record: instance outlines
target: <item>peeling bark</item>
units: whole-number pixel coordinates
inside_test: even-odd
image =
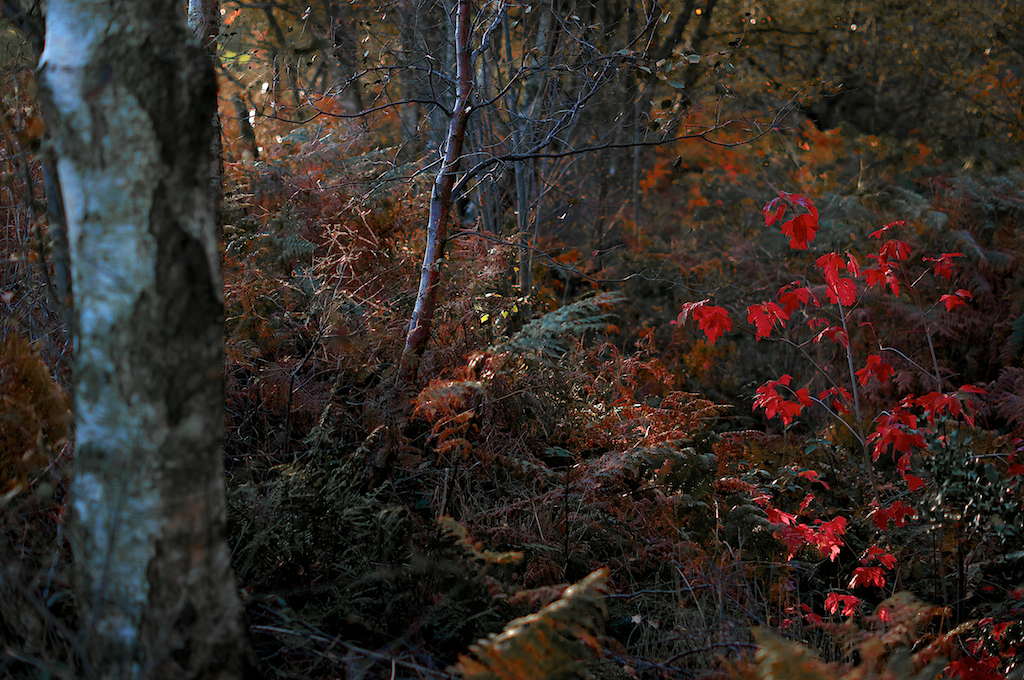
[[[70,491],[70,520],[83,634],[94,676],[104,678],[251,678],[253,665],[225,538],[225,509],[222,470],[222,285],[209,172],[216,85],[211,63],[185,26],[185,4],[179,0],[51,0],[47,12],[46,41],[39,68],[40,96],[55,145],[67,219],[78,334],[75,350],[76,456]]]

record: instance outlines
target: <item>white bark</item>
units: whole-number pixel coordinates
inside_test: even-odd
[[[181,0],[52,0],[48,8],[46,46],[40,61],[41,97],[54,135],[67,218],[78,329],[76,352],[76,460],[71,487],[71,525],[85,644],[98,677],[242,677],[251,664],[226,544],[221,452],[222,398],[220,382],[222,291],[212,199],[208,179],[214,88],[212,70],[186,26]]]

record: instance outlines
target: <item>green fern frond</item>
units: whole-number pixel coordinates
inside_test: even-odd
[[[284,261],[306,261],[311,259],[315,251],[315,244],[299,236],[294,235],[290,235],[281,240],[281,259]]]
[[[593,677],[584,664],[600,652],[607,609],[606,601],[608,569],[602,567],[566,590],[559,599],[534,614],[511,621],[502,633],[470,646],[472,656],[460,655],[458,663],[449,670],[468,680],[548,680]]]
[[[1002,368],[996,381],[991,382],[988,388],[991,395],[991,402],[996,413],[1003,418],[1012,426],[1024,425],[1024,369],[1010,366]]]
[[[963,252],[975,262],[985,261],[986,257],[985,251],[981,247],[976,241],[973,235],[968,230],[959,230],[952,233],[953,239]]]
[[[1011,333],[1007,340],[1006,348],[1008,356],[1011,360],[1024,353],[1024,314],[1016,317],[1011,324]]]
[[[623,300],[625,296],[616,292],[604,292],[560,308],[532,321],[506,341],[495,346],[492,350],[494,354],[507,353],[515,355],[525,355],[536,359],[546,365],[552,365],[569,350],[568,337],[578,337],[590,332],[605,331],[611,315],[608,310]]]

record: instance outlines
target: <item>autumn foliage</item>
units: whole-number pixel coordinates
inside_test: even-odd
[[[353,2],[333,26],[345,28],[329,65],[276,44],[318,32],[319,6],[296,12],[226,3],[221,71],[225,153],[223,206],[225,437],[229,532],[255,644],[268,673],[289,677],[640,678],[1020,678],[1024,660],[1024,266],[1024,177],[1005,140],[1019,133],[1020,88],[1008,46],[954,20],[955,2],[927,3],[933,11],[860,2],[840,26],[833,3],[719,3],[700,54],[674,50],[660,62],[633,43],[610,50],[607,81],[644,100],[633,125],[666,138],[623,151],[635,134],[616,115],[634,109],[611,98],[595,103],[569,143],[546,156],[511,159],[462,184],[444,247],[437,313],[414,383],[401,385],[396,376],[422,265],[439,111],[416,118],[387,98],[414,53],[382,49],[403,39],[396,22]],[[7,315],[0,350],[5,555],[19,555],[19,587],[0,573],[0,596],[39,604],[25,620],[10,624],[12,605],[0,609],[0,633],[30,656],[75,664],[76,622],[69,603],[60,491],[69,459],[67,342],[42,276],[55,273],[50,218],[29,215],[31,186],[18,160],[19,131],[30,160],[33,120],[20,81],[5,92],[5,204],[0,294]],[[927,78],[954,79],[926,94],[946,107],[923,112],[888,88],[885,73],[847,63],[883,53],[904,61],[896,80],[909,92]],[[552,76],[534,64],[505,84],[565,95],[573,70],[547,63]],[[909,37],[907,20],[931,37],[949,31],[972,50],[956,65]],[[976,27],[1018,26],[1011,8],[976,8]],[[345,72],[346,90],[334,95],[315,86],[332,69]],[[520,39],[510,39],[524,60],[542,55]],[[511,155],[509,138],[475,147]],[[573,15],[561,29],[588,30],[588,17]],[[670,28],[684,2],[654,20]],[[533,22],[538,14],[513,6],[515,21]],[[512,113],[485,131],[503,130]]]

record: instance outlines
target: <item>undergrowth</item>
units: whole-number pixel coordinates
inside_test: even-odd
[[[990,678],[1020,672],[1024,608],[1018,460],[1000,454],[1021,434],[1024,336],[1020,230],[1024,209],[1019,177],[979,178],[927,166],[921,146],[802,127],[754,147],[751,154],[684,143],[665,151],[702,170],[700,177],[673,175],[671,158],[656,158],[643,198],[653,224],[604,264],[637,273],[613,284],[586,273],[584,259],[570,244],[541,241],[555,267],[538,269],[536,299],[521,301],[507,282],[517,258],[511,240],[465,227],[450,241],[434,330],[412,394],[395,389],[396,368],[413,301],[426,209],[422,182],[392,183],[416,168],[389,167],[356,128],[288,133],[260,162],[229,164],[224,209],[226,445],[229,526],[233,555],[254,641],[268,674],[300,678],[753,677]],[[671,321],[685,302],[715,295],[733,310],[772,287],[803,277],[808,263],[789,258],[784,238],[759,229],[760,201],[778,180],[801,185],[821,204],[821,239],[863,257],[868,235],[884,216],[909,220],[907,241],[926,252],[961,251],[976,304],[956,317],[929,317],[904,299],[869,295],[857,314],[890,321],[884,331],[921,339],[922,323],[933,323],[936,361],[944,374],[989,387],[977,410],[978,432],[943,429],[928,464],[933,486],[913,497],[931,510],[911,522],[896,503],[912,500],[883,461],[871,470],[887,505],[876,505],[856,447],[840,426],[812,419],[779,427],[751,409],[757,386],[786,372],[804,386],[800,353],[735,331],[714,347]],[[26,343],[25,329],[55,314],[26,292],[3,335],[3,483],[0,633],[10,652],[0,676],[74,676],[81,668],[62,521],[68,404],[59,342]],[[852,581],[883,555],[899,560],[884,588]],[[818,365],[833,372],[842,356],[821,344],[809,349]],[[913,372],[897,362],[899,389],[918,389]],[[858,352],[874,340],[859,325],[849,339]],[[872,384],[864,399],[881,405],[893,392]],[[777,159],[786,171],[769,177],[761,158]],[[10,261],[3,260],[5,278],[28,277]]]

